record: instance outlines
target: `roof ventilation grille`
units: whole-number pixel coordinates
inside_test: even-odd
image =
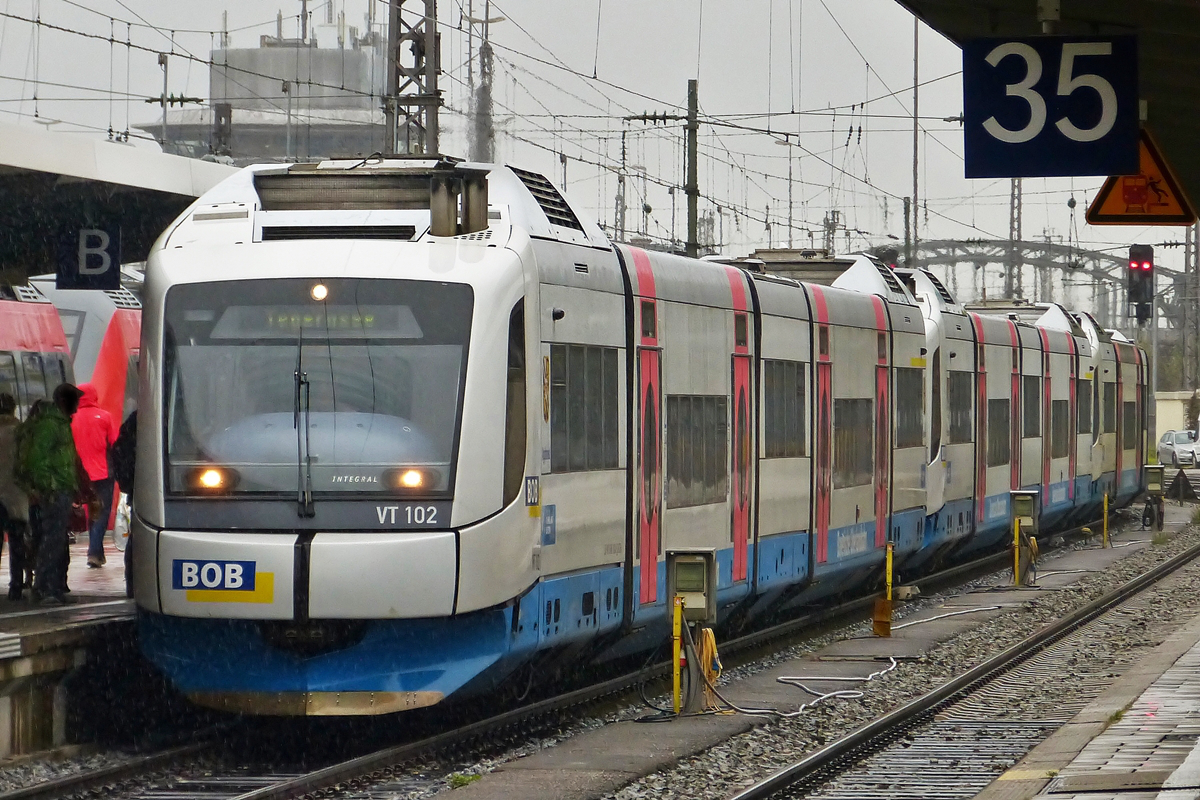
[[[873,262],[889,290],[897,294],[904,295],[904,290],[893,272],[888,268],[877,262]]]
[[[115,290],[105,290],[105,294],[111,299],[118,308],[137,309],[141,309],[141,304],[135,295],[126,288],[122,287]]]
[[[331,239],[388,240],[411,240],[417,232],[414,225],[339,226],[302,225],[304,226],[263,226],[262,231],[262,241],[281,241]]]
[[[933,275],[930,271],[926,270],[925,275],[933,285],[944,302],[950,305],[956,305],[956,301],[940,280]]]
[[[549,180],[542,175],[513,167],[509,167],[531,193],[551,224],[583,231],[583,227],[570,207],[562,196]]]
[[[492,232],[490,228],[476,233],[458,235],[455,238],[459,240],[472,241],[484,241],[489,240],[492,236]]]
[[[31,285],[14,285],[12,287],[18,300],[24,302],[49,303],[49,299]]]

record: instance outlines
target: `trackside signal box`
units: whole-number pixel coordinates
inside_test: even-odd
[[[1165,466],[1160,464],[1155,465],[1144,465],[1144,480],[1146,493],[1151,497],[1159,497],[1163,495],[1164,491]]]
[[[677,552],[667,554],[669,596],[681,596],[684,602],[684,619],[689,622],[712,624],[716,622],[716,589],[717,581],[715,559],[712,552]]]
[[[1036,535],[1037,531],[1038,503],[1039,490],[1012,490],[1010,494],[1012,518],[1018,523],[1022,534],[1027,535]]]

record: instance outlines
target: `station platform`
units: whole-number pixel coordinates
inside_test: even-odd
[[[7,600],[9,577],[7,551],[0,569],[0,759],[59,747],[72,740],[68,714],[70,703],[68,678],[87,663],[90,648],[115,636],[129,638],[133,632],[134,602],[125,598],[123,554],[107,543],[107,565],[98,569],[86,567],[86,537],[71,546],[71,559],[68,571],[69,603],[63,606],[42,607],[30,601],[27,590],[22,601]]]
[[[1099,697],[977,796],[976,800],[1200,800],[1200,615],[1152,650]]]

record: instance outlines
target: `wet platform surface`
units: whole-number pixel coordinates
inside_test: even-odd
[[[106,566],[91,569],[87,565],[87,536],[80,535],[72,546],[67,581],[70,591],[67,605],[44,607],[32,602],[29,591],[25,590],[22,601],[7,600],[10,577],[7,542],[0,567],[0,660],[30,654],[52,644],[58,637],[49,635],[57,631],[82,628],[133,618],[134,602],[125,597],[123,553],[106,540]]]

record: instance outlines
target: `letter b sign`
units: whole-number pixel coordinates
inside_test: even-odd
[[[81,227],[68,230],[60,236],[58,260],[56,274],[56,289],[90,289],[113,290],[120,288],[120,230],[117,225],[98,227]]]

